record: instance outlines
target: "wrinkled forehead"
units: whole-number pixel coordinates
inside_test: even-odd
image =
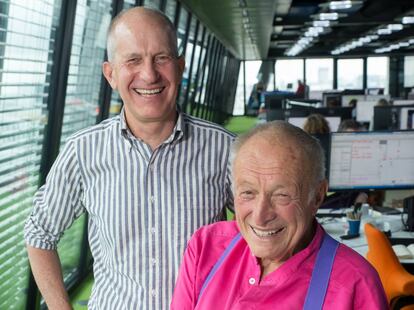
[[[120,45],[124,46],[126,42],[125,41],[129,42],[133,46],[137,45],[141,46],[149,44],[159,46],[174,54],[176,53],[177,45],[175,34],[173,29],[170,28],[164,19],[156,15],[142,15],[136,16],[132,15],[130,16],[125,16],[122,20],[117,23],[112,32],[111,36],[111,40],[113,43],[115,49]]]

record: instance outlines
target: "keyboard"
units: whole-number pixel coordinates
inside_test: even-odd
[[[377,211],[383,214],[394,215],[401,214],[401,211],[395,208],[384,206],[373,206],[373,210]]]

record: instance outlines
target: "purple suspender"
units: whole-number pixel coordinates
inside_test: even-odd
[[[324,301],[334,260],[339,243],[327,234],[325,234],[320,250],[318,252],[309,287],[307,293],[303,310],[309,310],[322,309]],[[204,282],[199,294],[197,301],[200,299],[206,287],[227,256],[242,236],[239,232],[232,240],[212,269]]]
[[[312,276],[305,301],[303,310],[322,309],[326,293],[333,264],[336,253],[339,243],[327,234],[325,234],[321,247],[317,255],[315,265],[313,269]]]
[[[205,281],[204,282],[199,294],[197,301],[201,298],[203,292],[210,281],[229,253],[233,248],[237,242],[241,237],[241,233],[238,233],[231,241],[221,256],[215,264],[213,268],[208,275]]]

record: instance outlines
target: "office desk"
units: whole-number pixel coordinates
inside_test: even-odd
[[[365,257],[368,251],[368,247],[364,232],[364,227],[366,220],[362,220],[360,230],[360,237],[348,240],[343,240],[339,237],[347,233],[348,225],[345,217],[323,217],[318,219],[318,222],[321,223],[326,232],[338,241],[352,248],[361,255]],[[414,243],[414,232],[403,231],[403,226],[401,220],[401,215],[377,215],[367,221],[375,221],[375,225],[382,225],[389,226],[391,233],[391,239],[396,238],[413,239],[406,243]],[[401,264],[414,264],[414,259],[400,259]],[[326,210],[320,212],[327,212]],[[336,211],[337,213],[341,211]]]

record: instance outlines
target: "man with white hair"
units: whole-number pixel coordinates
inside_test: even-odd
[[[377,273],[365,259],[353,250],[331,238],[315,220],[315,215],[323,199],[328,187],[325,175],[323,150],[317,141],[302,130],[283,121],[275,121],[258,126],[234,142],[232,167],[236,221],[215,223],[201,228],[193,236],[188,245],[177,282],[171,306],[172,310],[243,309],[330,309],[338,310],[363,309],[388,309],[386,297]]]

